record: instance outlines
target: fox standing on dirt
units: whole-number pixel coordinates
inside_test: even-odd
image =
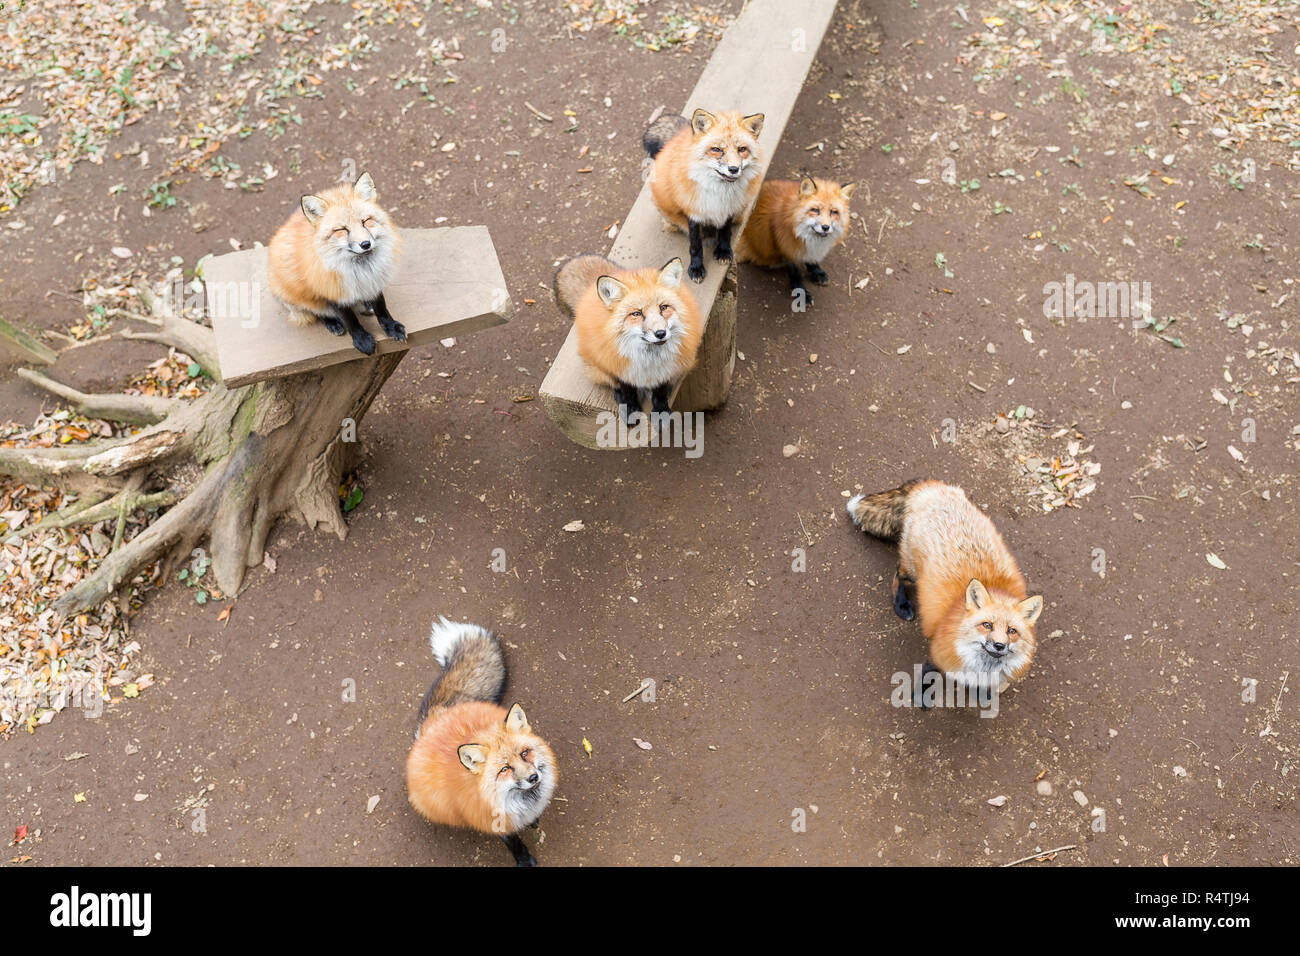
[[[516,702],[508,712],[501,705],[507,675],[503,652],[497,635],[473,624],[452,622],[443,617],[433,624],[430,640],[434,655],[443,669],[421,702],[414,742],[407,759],[406,774],[409,801],[422,816],[435,823],[464,827],[501,836],[519,866],[537,865],[517,833],[526,827],[535,826],[555,791],[557,780],[556,758],[546,742],[533,733],[522,707]]]
[[[857,495],[847,503],[848,514],[857,526],[875,536],[899,543],[899,565],[894,581],[894,610],[903,620],[912,620],[919,610],[922,631],[930,643],[929,660],[949,677],[969,687],[976,684],[1001,688],[1026,676],[1036,648],[1034,626],[1043,608],[1042,596],[1028,597],[1024,576],[992,522],[967,499],[962,489],[934,480],[911,481],[895,489],[867,496]]]
[[[806,303],[812,302],[803,280],[801,265],[807,269],[808,276],[815,284],[826,285],[830,279],[820,264],[827,254],[844,239],[849,221],[849,202],[856,189],[855,183],[842,184],[805,175],[801,180],[768,180],[763,183],[754,209],[736,245],[737,260],[765,267],[786,266],[792,293],[802,290]]]
[[[574,319],[578,350],[594,383],[612,388],[623,420],[635,427],[648,394],[654,413],[668,413],[671,389],[694,367],[704,327],[694,297],[681,282],[683,267],[678,257],[659,268],[625,269],[598,255],[580,255],[564,261],[555,275],[555,297],[562,310]]]
[[[359,322],[357,310],[373,311],[387,336],[398,341],[406,341],[406,329],[391,316],[382,291],[393,277],[401,239],[385,211],[377,204],[377,191],[369,173],[364,173],[352,186],[340,185],[316,195],[302,196],[299,207],[272,237],[269,248],[269,283],[273,295],[290,309],[289,323],[303,327],[319,321],[334,335],[350,334],[354,347],[368,356],[375,352],[375,339]]]
[[[689,121],[679,116],[664,116],[652,123],[643,135],[643,147],[655,162],[651,183],[653,200],[665,219],[689,235],[690,263],[687,273],[695,283],[705,278],[702,229],[716,229],[714,256],[720,261],[733,261],[732,227],[757,194],[763,170],[758,140],[764,120],[764,114],[741,115],[737,110],[714,114],[698,108]]]

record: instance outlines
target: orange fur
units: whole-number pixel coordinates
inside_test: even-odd
[[[650,387],[679,380],[694,367],[703,330],[703,324],[695,298],[680,282],[669,284],[662,278],[667,268],[619,269],[609,262],[610,270],[606,274],[627,289],[617,301],[607,305],[599,291],[599,279],[591,282],[573,308],[579,353],[586,363],[589,374],[596,383],[612,387],[621,382],[640,387]],[[620,336],[663,325],[673,315],[681,324],[681,333],[675,356],[659,382],[638,381],[638,367],[629,356],[620,353]],[[673,261],[680,276],[680,260]]]
[[[914,582],[914,597],[921,627],[930,645],[930,661],[946,673],[963,673],[994,665],[992,659],[980,658],[980,642],[1003,642],[1010,652],[996,663],[1005,677],[1015,681],[1025,677],[1037,647],[1034,627],[1044,606],[1042,597],[1029,598],[1025,579],[1005,542],[990,519],[970,502],[960,488],[936,480],[910,482],[896,489],[850,500],[849,514],[858,526],[877,536],[899,541],[898,577]]]
[[[313,324],[319,315],[330,314],[335,304],[364,304],[374,297],[372,285],[380,290],[400,252],[400,235],[384,210],[377,204],[373,184],[367,173],[356,184],[335,186],[315,196],[307,196],[273,236],[268,247],[268,281],[273,295],[289,308],[289,323],[301,326]],[[363,235],[385,246],[371,255],[382,256],[382,261],[371,262],[367,273],[353,269],[345,252],[347,237]],[[307,217],[306,208],[320,211],[313,221]]]
[[[827,180],[817,180],[807,177],[800,181],[769,179],[763,183],[753,211],[735,247],[737,260],[766,267],[819,262],[829,250],[843,241],[849,225],[849,201],[855,190],[855,183],[840,184]],[[814,251],[801,235],[801,225],[806,231],[814,222],[832,228],[832,234],[822,244],[825,249]]]
[[[507,727],[507,709],[488,701],[470,701],[434,710],[424,722],[408,755],[406,775],[410,804],[425,818],[435,823],[468,828],[495,835],[514,833],[532,821],[515,821],[502,808],[495,797],[495,782],[503,767],[510,765],[514,772],[526,773],[539,758],[554,766],[555,758],[547,744],[533,733],[526,723],[519,730]],[[460,747],[468,745],[481,747],[487,756],[479,773],[468,769],[461,760]],[[527,758],[520,756],[522,750],[530,752]]]
[[[691,124],[685,125],[663,144],[656,156],[651,185],[654,202],[664,217],[681,230],[686,230],[690,219],[712,225],[720,225],[719,209],[707,200],[696,177],[711,176],[706,170],[710,161],[724,161],[739,165],[747,163],[757,166],[739,201],[727,212],[727,216],[739,218],[758,193],[762,178],[762,164],[758,138],[763,118],[762,113],[744,117],[738,110],[711,114],[698,110]],[[704,132],[699,129],[706,121],[700,119],[702,113],[711,123]]]

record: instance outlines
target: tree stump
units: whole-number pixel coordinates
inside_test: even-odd
[[[217,586],[228,595],[237,594],[247,569],[262,563],[270,530],[281,515],[344,537],[348,533],[337,493],[343,475],[357,462],[356,430],[379,391],[411,345],[507,321],[513,308],[485,229],[468,229],[403,230],[408,252],[386,296],[393,314],[408,327],[406,344],[380,338],[379,354],[366,358],[320,329],[289,330],[265,286],[256,287],[256,297],[238,296],[245,308],[211,316],[218,331],[182,317],[149,294],[149,331],[124,333],[125,337],[155,341],[184,351],[217,381],[208,393],[192,401],[80,392],[28,368],[18,374],[87,415],[146,426],[134,435],[57,448],[0,448],[0,474],[79,493],[80,499],[62,512],[46,517],[38,527],[86,524],[143,507],[172,506],[133,539],[111,553],[91,575],[57,599],[53,608],[64,615],[97,604],[158,560],[168,574],[206,538]],[[204,274],[209,283],[265,271],[265,249],[219,257]],[[240,358],[228,364],[239,369],[240,386],[222,380],[217,340],[238,342]],[[264,364],[260,371],[247,362],[249,354]]]

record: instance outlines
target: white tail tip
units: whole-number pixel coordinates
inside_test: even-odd
[[[467,638],[479,636],[488,636],[489,632],[483,628],[467,622],[454,622],[441,615],[433,624],[430,636],[430,644],[433,654],[441,666],[445,666],[459,644]]]
[[[858,494],[849,499],[846,506],[846,510],[854,524],[860,524],[857,514],[857,508],[866,495]]]

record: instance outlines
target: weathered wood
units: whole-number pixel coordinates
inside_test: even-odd
[[[836,5],[835,0],[752,0],[723,37],[681,112],[687,116],[695,108],[765,113],[760,144],[769,167]],[[688,283],[707,319],[698,368],[681,384],[671,406],[677,410],[701,410],[719,407],[727,398],[735,356],[735,278],[727,295],[723,284],[735,269],[713,259],[710,244],[706,241],[705,260],[709,272],[701,284]],[[616,413],[612,390],[592,384],[577,351],[576,335],[571,328],[538,393],[553,422],[573,441],[595,449],[603,413]],[[689,258],[686,235],[665,230],[646,183],[642,188],[608,256],[625,267],[660,266],[673,257]],[[716,305],[721,292],[727,301]]]
[[[58,358],[56,351],[0,317],[0,345],[23,360],[48,365],[54,364]]]
[[[403,249],[394,280],[385,290],[385,298],[395,319],[407,328],[406,343],[388,339],[372,316],[362,316],[362,323],[374,334],[379,355],[501,324],[512,318],[513,307],[487,227],[470,226],[433,229],[402,228]],[[321,326],[293,327],[287,321],[287,311],[271,294],[267,278],[268,256],[264,247],[217,256],[204,266],[205,306],[215,332],[222,381],[230,388],[323,368],[348,361],[368,358],[354,348],[348,336],[333,336]]]
[[[725,403],[731,384],[736,355],[738,270],[734,265],[726,272],[707,319],[706,334],[701,343],[695,367],[680,384],[671,405],[681,411],[706,411],[716,409]]]

